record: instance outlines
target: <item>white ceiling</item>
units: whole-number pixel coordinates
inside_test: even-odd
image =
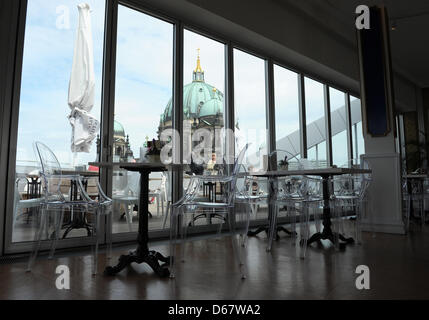
[[[391,32],[391,43],[393,66],[396,71],[415,83],[422,87],[429,87],[429,0],[306,0],[302,1],[290,0],[280,0],[283,2],[299,7],[308,14],[335,32],[352,45],[356,45],[356,40],[354,23],[356,6],[363,4],[370,5],[380,4],[385,4],[391,22],[396,21],[396,30]]]

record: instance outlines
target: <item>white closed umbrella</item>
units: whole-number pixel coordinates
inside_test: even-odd
[[[68,118],[72,127],[71,149],[74,154],[74,161],[75,163],[76,153],[81,152],[89,153],[93,141],[96,137],[99,127],[99,122],[95,117],[90,114],[94,104],[95,88],[94,62],[92,33],[90,13],[90,7],[87,3],[78,4],[79,16],[79,22],[74,51],[74,55],[69,87],[68,102],[71,112]]]

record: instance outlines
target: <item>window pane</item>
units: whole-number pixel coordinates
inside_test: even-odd
[[[35,0],[29,0],[27,9],[19,115],[16,163],[16,176],[21,179],[17,186],[18,190],[15,196],[22,200],[41,197],[41,191],[38,160],[33,152],[32,142],[39,141],[47,145],[55,154],[63,171],[74,171],[76,167],[81,171],[88,171],[88,162],[97,160],[96,138],[89,147],[89,153],[83,152],[74,154],[71,150],[71,141],[72,129],[68,117],[71,112],[68,101],[69,84],[72,68],[79,16],[77,6],[82,1],[72,0],[57,1]],[[103,50],[105,5],[105,1],[88,0],[91,10],[91,15],[95,84],[95,93],[93,106],[89,113],[94,118],[100,122]],[[17,242],[33,240],[34,236],[31,224],[38,216],[36,208],[20,209],[18,205],[14,214],[14,227],[12,241]],[[61,189],[67,198],[70,187],[70,180],[63,179]],[[67,237],[86,236],[86,229],[76,229]],[[65,213],[65,223],[70,222],[70,213]]]
[[[248,169],[257,170],[263,168],[264,157],[267,153],[266,109],[265,98],[265,61],[252,55],[248,54],[234,48],[234,90],[236,133],[236,154],[244,147],[246,143],[250,143],[250,145],[244,161]]]
[[[183,174],[183,188],[187,188],[191,174],[200,175],[204,174],[211,175],[217,175],[222,167],[224,152],[224,119],[225,61],[225,48],[224,44],[188,30],[184,30],[184,77],[183,100],[183,162],[191,164],[190,169]],[[204,183],[199,192],[199,197],[208,201],[220,201],[223,189],[220,183]],[[192,226],[220,224],[219,216],[213,215],[204,216],[197,213],[191,217],[186,214]]]
[[[171,105],[169,101],[172,96],[173,48],[173,25],[119,4],[118,19],[115,109],[114,122],[114,144],[113,149],[115,162],[129,162],[159,160],[154,150],[150,151],[153,144],[159,148],[159,136],[160,118]],[[113,186],[112,195],[114,202],[113,233],[127,232],[136,231],[138,227],[139,173],[117,169],[113,173]],[[151,230],[163,228],[163,220],[162,212],[170,195],[168,191],[169,180],[160,173],[151,173],[149,184],[150,193],[149,200],[149,207],[152,217],[149,221],[149,226]]]
[[[294,72],[288,70],[284,68],[274,65],[274,79],[275,101],[276,136],[276,149],[286,151],[300,159],[300,134],[298,84],[298,75]]]
[[[324,95],[323,84],[305,77],[305,92],[306,114],[307,138],[307,145],[308,151],[307,157],[309,161],[316,162],[318,166],[322,166],[326,165],[326,141]]]
[[[243,161],[247,171],[260,170],[264,168],[264,163],[267,156],[266,106],[265,75],[265,61],[252,55],[248,54],[234,48],[234,98],[236,130],[236,156],[242,149],[246,143],[251,143]],[[258,193],[267,193],[267,188],[266,179],[255,179],[251,187],[253,192]],[[267,219],[267,207],[264,205],[254,207],[256,215],[256,219]]]
[[[332,147],[333,163],[334,165],[341,166],[346,165],[349,159],[347,145],[347,122],[346,118],[345,97],[345,93],[340,91],[333,88],[329,88],[330,94],[331,122]]]
[[[353,149],[353,158],[360,160],[360,155],[365,154],[365,149],[364,142],[362,125],[361,110],[361,103],[360,99],[356,98],[357,97],[350,96],[351,119],[352,125]]]
[[[185,163],[200,162],[193,157],[201,157],[200,160],[206,163],[212,159],[212,154],[215,153],[217,161],[222,163],[224,140],[223,142],[224,114],[225,63],[225,45],[221,43],[185,29],[184,36],[184,104],[183,108],[184,146],[184,159]],[[192,153],[195,148],[204,146],[207,150],[200,154]]]

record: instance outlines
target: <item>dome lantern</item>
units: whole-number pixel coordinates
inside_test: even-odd
[[[204,82],[204,71],[202,70],[200,58],[200,49],[198,49],[197,63],[197,67],[196,68],[193,72],[193,81],[196,82]]]

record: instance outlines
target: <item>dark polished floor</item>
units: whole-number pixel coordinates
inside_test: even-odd
[[[0,299],[429,299],[429,228],[416,226],[408,236],[364,233],[364,245],[351,245],[345,251],[337,252],[324,241],[324,249],[314,244],[308,249],[306,260],[301,260],[296,257],[296,248],[292,247],[289,237],[284,236],[273,245],[272,253],[266,253],[266,235],[249,239],[247,260],[249,271],[248,279],[240,280],[238,269],[231,254],[231,241],[227,238],[222,240],[206,239],[193,241],[187,245],[187,261],[179,266],[176,279],[160,279],[145,265],[135,265],[112,278],[103,276],[102,271],[105,266],[105,256],[100,254],[99,275],[92,277],[90,267],[92,260],[90,253],[81,256],[77,254],[60,255],[52,261],[42,257],[37,261],[32,273],[25,273],[26,262],[6,263],[0,264]],[[55,285],[56,275],[55,270],[58,265],[66,265],[70,267],[70,290],[58,290]],[[355,286],[356,275],[355,270],[358,265],[367,265],[370,270],[370,290],[357,290]],[[133,247],[121,247],[114,250],[113,262],[117,262],[117,257]],[[151,248],[167,253],[167,243],[152,244]]]

